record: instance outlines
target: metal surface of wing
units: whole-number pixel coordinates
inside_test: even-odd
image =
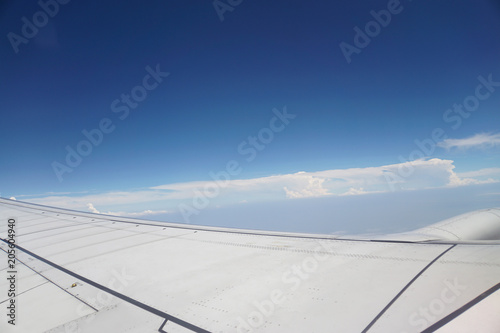
[[[500,211],[495,209],[479,212],[486,228],[475,233],[463,226],[451,227],[449,222],[416,232],[372,239],[326,235],[297,234],[182,225],[78,212],[0,199],[0,304],[1,310],[0,332],[214,332],[418,332],[423,331],[456,332],[471,325],[483,325],[483,332],[499,330],[500,292],[500,243],[486,236],[500,228]],[[8,291],[10,287],[8,260],[9,242],[7,220],[15,219],[15,282],[16,326],[8,323]],[[441,237],[455,230],[475,239]]]

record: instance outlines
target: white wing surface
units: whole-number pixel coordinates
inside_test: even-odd
[[[369,238],[270,232],[173,224],[78,212],[0,198],[0,332],[295,332],[500,332],[500,209],[473,212],[409,233]]]

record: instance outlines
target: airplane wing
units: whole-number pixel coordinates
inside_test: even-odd
[[[500,209],[483,210],[459,216],[410,233],[373,237],[356,237],[286,233],[184,225],[79,212],[0,198],[0,332],[313,332],[500,332]]]

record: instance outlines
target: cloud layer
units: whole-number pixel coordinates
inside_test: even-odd
[[[302,172],[249,179],[227,179],[166,184],[138,190],[100,193],[52,194],[28,199],[28,201],[40,204],[114,215],[129,216],[145,216],[178,211],[180,206],[192,206],[199,210],[208,207],[217,207],[230,204],[275,200],[289,200],[303,198],[333,196],[350,196],[399,191],[460,186],[498,182],[500,178],[500,168],[492,168],[463,173],[454,173],[455,166],[453,160],[436,159],[418,160],[410,162],[374,167],[327,170],[314,172]]]
[[[447,139],[439,143],[438,142],[438,146],[448,149],[456,148],[460,149],[481,148],[488,148],[500,145],[500,133],[495,134],[489,133],[480,133],[467,138],[461,139]]]

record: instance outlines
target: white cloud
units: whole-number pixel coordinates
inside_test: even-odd
[[[126,206],[143,205],[149,202],[170,200],[176,196],[166,192],[148,189],[144,190],[126,191],[115,191],[100,193],[77,195],[57,195],[43,196],[27,199],[27,201],[33,202],[39,204],[64,208],[75,209],[81,210],[86,208],[89,209],[88,203],[97,203],[98,206],[103,207],[109,207],[121,205]]]
[[[90,212],[99,214],[100,212],[94,207],[92,203],[87,203],[87,207]]]
[[[479,170],[467,172],[459,173],[457,174],[461,177],[487,177],[496,176],[500,175],[500,168],[485,168]]]
[[[101,212],[95,208],[93,204],[88,202],[87,206],[88,210],[93,213],[100,214],[119,216],[138,217],[150,215],[169,213],[169,211],[165,210],[151,211],[153,210],[145,210],[141,212],[111,212],[113,211],[105,212]]]
[[[443,141],[438,143],[438,146],[448,149],[455,148],[463,149],[476,148],[487,148],[496,146],[500,145],[500,133],[495,134],[487,133],[480,133],[467,138],[461,139],[446,139]]]
[[[379,193],[382,191],[370,191],[372,192],[366,191],[362,188],[351,188],[346,192],[341,194],[341,196],[359,195],[368,194]]]
[[[153,215],[171,213],[171,211],[163,210],[154,210],[156,211],[150,210],[143,210],[145,211],[137,212],[109,212],[104,214],[111,215],[119,216],[136,217],[141,217],[151,215]]]
[[[462,186],[500,181],[500,168],[485,169],[463,173],[455,173],[454,161],[436,158],[374,167],[324,170],[315,172],[302,172],[249,179],[234,179],[223,182],[205,181],[166,184],[144,189],[128,191],[118,191],[102,193],[40,196],[28,200],[40,204],[112,215],[141,216],[178,211],[180,203],[191,205],[198,199],[198,205],[206,201],[212,207],[245,202],[328,196],[357,195],[395,191]]]
[[[297,178],[303,178],[301,179],[297,179],[296,183],[291,189],[287,186],[283,187],[287,198],[296,198],[315,197],[329,195],[331,194],[322,186],[326,179],[312,176],[308,175],[304,172],[296,173]]]
[[[496,183],[500,181],[498,176],[500,176],[500,168],[486,168],[478,170],[460,173],[456,173],[453,177],[453,185],[462,185],[477,184],[481,184]]]

